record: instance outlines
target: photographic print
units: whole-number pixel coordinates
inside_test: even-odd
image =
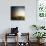
[[[11,20],[25,20],[25,6],[11,6]]]

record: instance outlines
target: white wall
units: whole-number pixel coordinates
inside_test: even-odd
[[[31,24],[36,24],[36,0],[35,1],[33,0],[27,0],[29,1],[25,0],[2,0],[4,1],[1,0],[0,3],[0,31],[1,29],[0,34],[4,32],[4,29],[8,29],[9,28],[18,26],[19,27],[19,31],[22,32],[27,32],[31,31],[29,28]],[[10,18],[10,12],[11,14],[10,10],[10,6],[18,6],[16,5],[21,6],[25,6],[25,16],[26,16],[24,21],[11,21]]]
[[[36,31],[34,30],[32,30],[31,27],[32,24],[36,24],[36,11],[37,13],[36,8],[36,0],[1,0],[0,3],[0,34],[2,34],[6,32],[9,32],[9,30],[6,30],[12,27],[19,27],[19,32],[22,32],[20,33],[25,32],[25,33],[28,32],[30,33],[30,37],[32,37],[32,33]],[[11,15],[10,7],[12,6],[25,6],[25,20],[23,21],[17,21],[15,20],[16,21],[11,21],[10,18],[10,13]],[[37,22],[38,25],[42,23],[38,21],[40,21],[39,19]]]

